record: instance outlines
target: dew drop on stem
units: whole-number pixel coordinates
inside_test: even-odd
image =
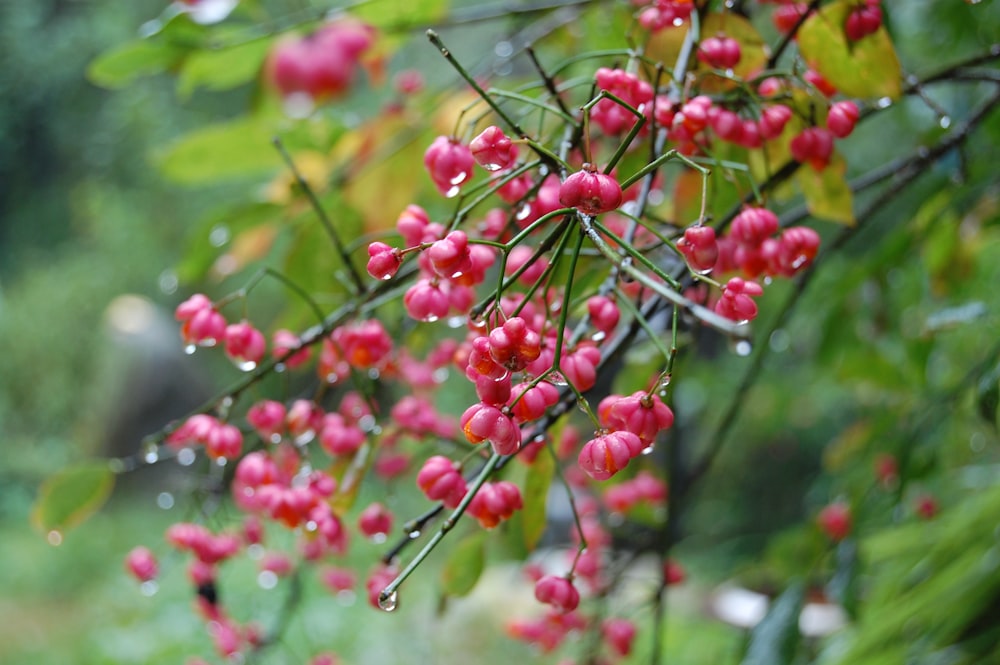
[[[383,592],[379,594],[378,603],[379,608],[387,612],[391,612],[396,610],[398,606],[398,592],[394,591],[386,595],[383,590]]]

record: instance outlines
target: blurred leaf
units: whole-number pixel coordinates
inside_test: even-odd
[[[441,583],[444,593],[455,596],[464,596],[472,590],[477,582],[483,570],[485,563],[485,531],[477,530],[464,538],[452,549],[441,573]]]
[[[87,519],[103,505],[110,495],[114,485],[114,474],[106,462],[86,462],[60,470],[43,482],[32,510],[31,519],[36,528],[46,532],[71,528]]]
[[[260,39],[229,47],[213,50],[198,50],[185,59],[178,78],[177,85],[179,94],[186,99],[199,88],[215,91],[228,90],[244,84],[257,77],[272,43],[270,39]]]
[[[764,40],[750,21],[734,12],[720,12],[707,13],[701,25],[702,38],[723,34],[737,41],[740,45],[741,57],[733,71],[735,76],[746,79],[752,78],[765,67],[768,57]],[[710,75],[703,82],[704,90],[711,92],[730,89],[737,85],[734,81]],[[712,69],[694,58],[693,63],[704,71]]]
[[[225,244],[221,247],[211,241],[213,233],[224,232],[230,239],[228,246],[238,259],[262,256],[261,251],[253,252],[248,245],[249,236],[255,229],[266,228],[273,235],[277,228],[283,208],[269,203],[250,203],[233,208],[229,208],[211,215],[202,222],[200,228],[194,233],[182,260],[176,268],[178,278],[183,282],[194,282],[205,278],[220,255],[225,252]],[[261,236],[255,236],[259,240],[265,240]]]
[[[776,599],[765,617],[752,631],[746,653],[740,665],[791,665],[800,637],[798,623],[805,597],[804,586],[800,581],[791,585],[783,594]]]
[[[977,390],[977,405],[979,416],[995,427],[1000,426],[1000,420],[998,420],[998,406],[1000,406],[1000,364],[983,375],[979,382]]]
[[[859,561],[857,544],[854,538],[847,538],[839,543],[836,550],[836,571],[827,586],[827,594],[844,608],[850,617],[856,618],[858,609],[858,577]]]
[[[528,469],[523,491],[524,516],[522,527],[525,546],[530,551],[534,549],[545,531],[546,523],[546,501],[555,470],[555,462],[549,450],[542,450]],[[558,436],[556,431],[552,437]]]
[[[359,4],[351,10],[352,16],[363,20],[379,28],[417,27],[436,22],[448,14],[450,4],[450,0],[424,0],[420,2],[413,2],[409,0],[376,0]]]
[[[835,154],[828,165],[821,171],[817,171],[811,167],[801,167],[796,173],[796,178],[802,190],[809,212],[818,218],[853,226],[856,222],[853,211],[853,196],[845,179],[846,163],[839,154]]]
[[[105,52],[92,61],[87,68],[87,78],[96,85],[112,89],[124,88],[139,78],[162,72],[173,66],[183,53],[181,49],[164,42],[145,39],[129,42]]]
[[[839,0],[823,7],[804,22],[798,33],[797,41],[802,55],[809,65],[847,96],[866,98],[886,97],[897,99],[901,94],[901,68],[891,40],[884,27],[856,42],[849,42],[844,33],[844,26],[847,16],[857,3]]]
[[[824,450],[824,466],[830,471],[836,473],[844,470],[857,461],[859,457],[864,451],[864,447],[872,437],[872,423],[867,420],[859,420],[842,431]]]
[[[254,117],[244,117],[239,119],[202,128],[189,133],[176,142],[160,156],[159,165],[165,176],[179,183],[195,184],[266,173],[278,169],[282,164],[281,157],[272,142],[275,130],[271,123]]]

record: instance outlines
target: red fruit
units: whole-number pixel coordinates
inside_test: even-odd
[[[779,270],[775,273],[790,276],[809,266],[817,254],[820,243],[819,233],[808,227],[791,227],[783,231],[778,242],[777,262]]]
[[[674,415],[670,408],[662,402],[658,395],[649,395],[644,391],[638,391],[627,397],[612,395],[604,399],[598,407],[598,414],[602,425],[613,431],[625,431],[633,433],[646,445],[651,444],[660,432],[670,428],[674,421]]]
[[[686,229],[683,237],[677,243],[677,247],[684,256],[691,268],[696,271],[702,273],[710,272],[714,267],[719,255],[719,250],[714,227],[697,225]]]
[[[715,312],[734,321],[749,321],[754,319],[758,312],[756,303],[750,297],[762,295],[764,289],[754,281],[747,281],[734,276],[726,285],[720,298],[715,305]]]
[[[742,119],[734,112],[723,109],[719,109],[715,114],[711,116],[710,123],[712,128],[719,137],[725,141],[732,143],[741,144],[744,137],[744,127]]]
[[[881,27],[882,21],[882,15],[881,8],[876,4],[868,3],[853,10],[847,17],[845,21],[844,28],[845,35],[849,41],[857,41],[875,32]]]
[[[664,563],[663,576],[665,584],[669,586],[682,583],[686,577],[685,571],[681,565],[672,559]]]
[[[469,147],[477,163],[488,171],[497,171],[507,167],[514,161],[517,153],[516,148],[500,128],[496,126],[490,126],[471,141]]]
[[[457,230],[451,232],[444,238],[433,243],[427,253],[434,272],[445,279],[454,279],[460,277],[472,268],[471,260],[467,236],[463,231]]]
[[[284,329],[278,329],[272,336],[272,357],[276,359],[280,359],[287,368],[292,369],[300,366],[308,361],[311,354],[311,350],[309,346],[303,346],[299,337],[294,332]],[[298,350],[286,356],[291,350],[298,348]]]
[[[490,354],[497,363],[512,371],[520,371],[540,356],[541,352],[541,338],[539,334],[528,327],[526,322],[521,317],[514,317],[507,320],[502,327],[495,328],[489,335]]]
[[[497,454],[504,455],[511,455],[519,449],[521,444],[521,429],[506,415],[499,409],[486,403],[478,403],[469,407],[463,414],[460,420],[460,424],[468,441],[475,444],[488,440]]]
[[[619,183],[610,175],[598,173],[596,167],[590,164],[584,164],[583,169],[569,176],[562,184],[559,189],[559,201],[563,206],[574,207],[584,214],[595,215],[617,209],[622,203],[623,194]]]
[[[227,355],[242,369],[246,371],[253,370],[264,356],[266,343],[264,335],[247,321],[245,321],[227,326],[225,334],[225,350]]]
[[[814,70],[810,69],[803,74],[803,79],[808,83],[815,87],[822,94],[827,97],[831,97],[837,93],[837,89],[819,73]]]
[[[837,502],[824,507],[817,516],[817,524],[826,535],[832,540],[836,542],[840,541],[847,537],[850,533],[852,528],[852,520],[849,506],[845,503],[841,502]]]
[[[697,53],[698,59],[710,66],[717,69],[731,69],[737,65],[741,57],[741,51],[739,43],[734,39],[721,35],[704,39],[699,46]]]
[[[640,454],[645,446],[636,434],[625,431],[620,431],[598,436],[585,443],[579,454],[578,459],[579,466],[592,478],[596,480],[607,480],[627,465],[629,461]]]
[[[541,381],[536,385],[529,388],[530,384],[526,383],[519,384],[511,389],[511,396],[516,402],[511,410],[515,418],[521,422],[531,421],[541,417],[549,407],[554,406],[559,400],[559,391],[555,386],[545,381]]]
[[[422,242],[427,229],[431,222],[427,213],[423,208],[415,204],[411,204],[401,213],[397,219],[396,226],[397,230],[403,238],[407,246],[412,247],[418,245]]]
[[[367,271],[373,278],[381,280],[389,280],[396,274],[402,262],[402,258],[399,250],[381,242],[371,242],[368,247],[368,252],[370,257],[367,267]]]
[[[765,139],[772,139],[780,136],[783,131],[785,126],[792,116],[792,110],[787,106],[780,104],[776,104],[766,107],[761,113],[761,117],[758,123],[759,132],[761,137]]]
[[[827,129],[819,127],[812,127],[804,130],[791,140],[790,151],[795,160],[804,163],[809,163],[815,170],[820,171],[826,168],[832,155],[834,139],[833,134]]]
[[[783,4],[775,8],[772,18],[773,23],[779,32],[783,33],[787,33],[791,31],[801,18],[808,10],[808,4],[803,2],[796,2],[798,3]]]
[[[626,619],[620,618],[611,618],[604,621],[602,628],[602,632],[604,639],[614,652],[618,655],[622,657],[628,656],[631,652],[633,642],[637,631],[634,623]]]
[[[851,134],[859,117],[859,111],[856,105],[851,101],[841,101],[833,104],[829,110],[826,123],[827,127],[833,135],[839,138],[845,138]]]
[[[535,585],[535,596],[538,601],[549,605],[564,612],[574,611],[578,606],[580,601],[580,594],[570,580],[564,577],[549,575],[538,580]]]
[[[447,198],[451,198],[457,195],[461,187],[471,179],[475,160],[469,148],[453,137],[438,136],[425,152],[424,157],[425,166],[439,192]]]
[[[433,456],[426,461],[418,474],[416,480],[418,486],[431,500],[441,501],[449,508],[456,508],[467,491],[466,482],[451,459],[441,456]]]
[[[155,579],[158,573],[158,563],[152,551],[145,547],[139,546],[130,551],[126,558],[125,563],[128,570],[135,578],[141,582],[146,582]]]
[[[610,334],[618,325],[620,318],[620,311],[615,301],[605,296],[597,295],[588,299],[587,303],[588,311],[591,321],[596,329],[606,334]]]
[[[898,463],[895,457],[889,454],[882,453],[875,459],[875,470],[876,476],[881,484],[886,488],[893,486],[898,479]]]
[[[591,343],[582,343],[570,353],[564,354],[560,362],[559,368],[567,380],[571,382],[580,392],[585,392],[591,389],[596,383],[597,367],[601,359],[601,351]]]
[[[929,494],[922,494],[917,499],[915,503],[915,510],[917,515],[922,519],[929,520],[935,517],[939,510],[939,506],[937,501],[933,495]]]
[[[468,505],[468,513],[477,519],[483,527],[489,529],[494,527],[502,521],[510,518],[514,512],[523,508],[523,499],[517,486],[507,481],[500,481],[495,483],[485,482]]]
[[[421,279],[408,289],[404,295],[404,305],[409,315],[418,321],[427,322],[433,322],[447,316],[450,306],[448,296],[440,287],[436,280]]]
[[[761,207],[746,207],[733,219],[730,229],[730,236],[741,245],[753,248],[759,247],[762,242],[778,230],[779,221],[776,215],[768,209]]]
[[[359,529],[366,537],[376,540],[384,540],[385,536],[392,530],[393,519],[393,515],[385,506],[378,502],[374,502],[365,508],[359,516],[358,521]]]

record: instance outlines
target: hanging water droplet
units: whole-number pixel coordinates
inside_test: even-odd
[[[459,185],[463,183],[467,179],[468,175],[465,171],[458,173],[449,180],[449,183],[453,185]]]
[[[418,529],[414,529],[414,530],[409,531],[408,536],[411,540],[419,538],[421,535],[421,531]]]
[[[452,316],[447,319],[447,324],[449,328],[456,329],[460,328],[466,325],[467,318],[463,316]]]
[[[279,362],[274,365],[273,370],[277,373],[281,373],[285,371],[286,371],[286,367],[285,363],[283,363]]]
[[[706,275],[706,276],[711,274],[714,268],[714,266],[703,270],[694,271],[699,275]]]
[[[257,363],[253,361],[249,360],[244,360],[240,361],[234,359],[234,363],[238,369],[244,372],[248,372],[252,371],[257,368]]]
[[[294,443],[298,446],[302,446],[312,441],[315,437],[315,430],[311,429],[307,429],[300,433],[294,437]]]
[[[182,466],[189,466],[193,464],[196,458],[196,453],[190,448],[183,448],[177,452],[177,462]]]
[[[258,585],[263,589],[269,590],[275,588],[278,582],[278,576],[272,571],[266,570],[260,572],[257,579]]]
[[[167,510],[171,509],[174,505],[175,502],[172,494],[168,492],[162,492],[158,494],[156,501],[157,505],[160,509]]]
[[[367,414],[358,419],[358,427],[364,432],[371,432],[374,428],[376,424],[376,420],[374,416],[370,414]]]
[[[891,97],[886,96],[881,98],[877,100],[876,105],[880,108],[885,108],[889,107],[892,103]]]
[[[503,164],[495,163],[480,164],[486,171],[493,172],[499,171],[503,168]]]
[[[269,438],[271,443],[276,445],[282,442],[282,437],[280,433],[272,433]]]
[[[684,20],[680,17],[676,17],[672,22],[673,26],[676,27],[680,27],[684,24]]]
[[[431,313],[419,320],[425,322],[432,323],[438,321],[440,317]]]
[[[152,443],[147,445],[143,456],[143,460],[148,464],[152,464],[156,463],[159,459],[159,453],[158,446],[154,443]]]
[[[188,355],[193,355],[197,349],[197,346],[194,344],[187,344],[184,348],[184,353]]]
[[[448,369],[445,367],[435,369],[432,373],[432,378],[434,382],[440,384],[447,380],[449,373]]]
[[[219,224],[213,227],[209,234],[209,241],[212,246],[217,247],[221,247],[229,242],[230,238],[230,233],[228,228],[224,225]]]
[[[555,386],[560,387],[570,385],[561,372],[552,372],[546,376],[545,380]]]
[[[737,342],[735,346],[735,351],[737,355],[744,357],[749,356],[752,352],[752,343],[749,341],[744,339]]]
[[[376,368],[370,368],[367,373],[369,378],[373,380],[378,380],[380,377],[380,371]]]
[[[591,336],[591,340],[598,343],[602,341],[607,337],[606,333],[602,331],[598,331]]]
[[[53,546],[57,546],[61,545],[63,540],[63,536],[61,532],[57,530],[51,530],[47,535],[47,540],[49,544]]]
[[[383,592],[379,594],[378,602],[379,608],[387,612],[391,612],[396,610],[398,606],[398,591],[393,591],[386,596],[383,589]]]
[[[951,126],[952,122],[950,116],[942,116],[939,121],[940,127],[946,129]]]
[[[150,597],[156,594],[158,590],[158,585],[156,581],[152,580],[148,580],[140,583],[140,593],[146,597]]]
[[[385,543],[387,539],[387,534],[380,532],[379,533],[375,533],[370,536],[370,541],[375,544],[380,545]]]
[[[522,221],[528,218],[532,211],[532,207],[530,203],[525,202],[518,210],[515,215],[515,219],[518,221]]]
[[[295,92],[284,97],[282,101],[282,107],[286,115],[294,119],[303,119],[309,117],[315,109],[315,103],[311,95],[303,92]]]
[[[247,554],[248,558],[254,560],[258,560],[262,558],[265,552],[264,548],[260,543],[254,543],[249,545],[246,549]]]
[[[444,196],[447,198],[453,198],[459,194],[460,188],[458,185],[454,185],[445,192]]]
[[[641,450],[640,454],[645,456],[650,454],[654,452],[655,444],[651,444]]]

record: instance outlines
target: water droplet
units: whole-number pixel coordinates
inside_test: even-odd
[[[313,520],[308,520],[305,525],[305,530],[309,532],[315,532],[318,528],[318,523]]]
[[[374,429],[376,424],[376,420],[374,416],[370,414],[366,414],[358,419],[358,426],[362,431],[366,432],[370,432]]]
[[[158,590],[158,585],[156,581],[152,580],[148,580],[140,583],[140,593],[146,597],[150,597],[156,594]]]
[[[282,437],[280,433],[272,433],[269,438],[269,442],[276,445],[282,442]]]
[[[220,457],[216,458],[215,463],[218,467],[225,467],[228,462],[227,458],[225,457]]]
[[[939,121],[940,127],[946,129],[951,126],[952,122],[951,118],[948,116],[942,116]]]
[[[148,464],[152,464],[156,463],[159,459],[159,455],[158,446],[155,444],[151,444],[147,446],[143,456],[144,462]]]
[[[709,275],[713,272],[714,266],[707,269],[694,271],[699,275]]]
[[[370,368],[367,373],[369,378],[373,380],[378,380],[380,377],[380,371],[376,368]]]
[[[777,353],[785,352],[790,347],[790,335],[783,329],[774,329],[769,338],[769,345],[771,350]]]
[[[253,543],[248,546],[246,550],[249,558],[253,560],[259,560],[263,555],[265,551],[264,547],[258,543]]]
[[[379,533],[375,533],[370,536],[370,540],[372,543],[380,545],[385,543],[387,539],[387,534],[380,532]]]
[[[532,211],[532,207],[529,203],[525,202],[518,210],[515,215],[515,219],[518,221],[522,221],[528,218]]]
[[[412,540],[416,539],[420,537],[422,532],[418,529],[414,529],[408,533],[408,537]]]
[[[672,22],[673,26],[675,27],[679,27],[683,25],[684,24],[684,20],[680,17],[676,17]]]
[[[449,373],[448,369],[445,367],[435,369],[432,373],[432,378],[434,382],[440,384],[447,380]]]
[[[440,317],[437,317],[439,316],[432,314],[430,314],[419,320],[421,320],[422,322],[426,322],[431,323],[438,321]]]
[[[387,595],[386,596],[384,590],[380,594],[378,600],[379,608],[387,612],[391,612],[397,609],[398,605],[398,592],[394,591]]]
[[[248,372],[252,371],[257,368],[257,364],[255,361],[245,360],[241,361],[234,359],[234,363],[238,369],[244,372]]]
[[[257,578],[258,585],[263,589],[269,590],[276,588],[278,581],[278,576],[272,571],[266,570],[260,572]]]
[[[737,342],[735,346],[735,351],[737,355],[744,357],[749,356],[752,352],[753,349],[752,344],[750,341],[744,339]]]
[[[640,454],[645,456],[650,454],[654,452],[655,447],[655,444],[651,444],[644,448],[643,448]]]
[[[294,442],[297,446],[301,446],[307,444],[315,438],[315,430],[311,429],[307,429],[300,433],[294,437]]]
[[[217,247],[221,247],[229,242],[231,236],[228,228],[224,225],[216,225],[211,230],[209,234],[209,241],[212,246]]]
[[[486,171],[491,172],[495,172],[500,170],[503,168],[503,164],[495,163],[480,164]]]
[[[891,106],[892,102],[891,98],[886,96],[881,98],[877,100],[876,105],[880,108],[886,108]]]
[[[47,540],[49,544],[53,546],[57,546],[61,545],[63,540],[63,536],[61,532],[57,530],[51,530],[47,535]]]
[[[565,377],[559,372],[552,372],[546,376],[545,380],[555,386],[560,387],[569,385],[569,384]]]
[[[184,348],[184,353],[188,355],[193,355],[197,349],[197,346],[193,344],[187,344]]]
[[[162,492],[158,494],[156,501],[158,507],[164,510],[168,510],[172,508],[175,502],[172,494],[168,492]]]
[[[183,448],[177,452],[177,462],[182,466],[189,466],[193,464],[196,458],[196,453],[190,448]]]
[[[453,329],[457,329],[462,327],[466,325],[467,318],[463,316],[453,316],[448,318],[447,323],[448,327]]]
[[[283,363],[279,362],[279,363],[274,364],[273,369],[276,373],[280,373],[285,372],[287,368],[285,363]]]
[[[501,58],[505,58],[510,57],[513,53],[513,45],[508,41],[504,40],[497,43],[494,48],[495,55]]]
[[[286,115],[294,119],[303,119],[309,117],[315,109],[315,103],[311,95],[303,92],[296,92],[285,96],[282,102],[282,106]]]
[[[172,270],[166,270],[161,273],[158,280],[158,285],[162,293],[169,295],[175,293],[179,285],[179,281],[177,276]]]
[[[592,341],[599,343],[605,339],[607,335],[602,331],[598,331],[591,336]]]
[[[454,185],[448,189],[444,194],[446,198],[453,198],[459,194],[460,188],[458,185]]]

